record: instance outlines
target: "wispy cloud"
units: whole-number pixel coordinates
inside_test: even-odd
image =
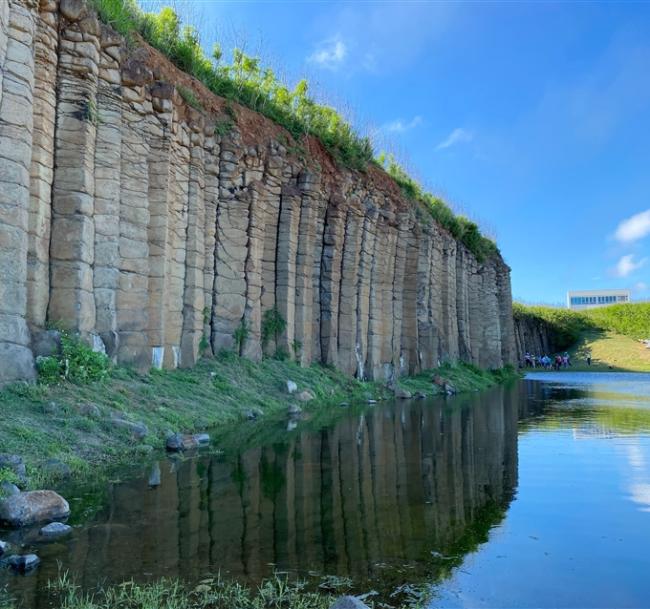
[[[314,51],[308,58],[309,62],[314,63],[331,70],[335,70],[341,65],[347,54],[347,48],[344,42],[340,38],[337,37],[324,41],[319,48]]]
[[[471,142],[474,138],[473,133],[463,128],[456,128],[442,141],[436,146],[436,150],[443,150],[459,144]]]
[[[632,253],[628,255],[625,255],[620,258],[614,269],[614,274],[618,277],[625,278],[637,270],[645,266],[647,262],[647,258],[643,258],[637,261]]]
[[[380,130],[385,132],[396,133],[403,133],[412,129],[422,124],[422,117],[418,115],[409,121],[405,121],[402,119],[398,119],[388,123],[382,126]]]
[[[615,234],[615,238],[619,241],[625,243],[630,243],[643,238],[650,234],[650,209],[632,216],[622,221],[617,228]]]
[[[649,287],[647,283],[642,281],[640,281],[635,284],[633,288],[636,293],[643,293],[647,291],[648,291]]]

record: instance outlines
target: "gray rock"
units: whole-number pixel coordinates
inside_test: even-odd
[[[7,481],[3,481],[0,485],[0,497],[5,497],[20,494],[20,489],[14,484]]]
[[[70,21],[74,22],[79,20],[85,12],[85,3],[81,0],[61,0],[60,6],[60,10],[64,17]]]
[[[197,448],[199,444],[194,435],[184,435],[179,433],[175,433],[168,436],[166,442],[166,449],[171,452],[180,452],[192,449]]]
[[[377,400],[375,399],[368,399],[367,402],[368,404],[372,405],[377,403]]]
[[[298,388],[297,384],[293,381],[289,380],[287,380],[286,385],[287,391],[290,395],[291,394],[295,393],[298,389]]]
[[[10,547],[10,545],[7,541],[0,540],[0,556],[6,554]]]
[[[444,388],[445,393],[448,395],[453,395],[457,393],[457,391],[455,387],[450,383],[445,383]]]
[[[201,433],[199,434],[195,434],[193,437],[196,442],[200,445],[206,445],[210,444],[210,435],[206,433]]]
[[[120,417],[115,417],[111,419],[112,424],[116,427],[125,429],[129,431],[133,437],[139,440],[144,439],[148,433],[148,428],[144,423],[140,422],[135,422],[129,421]]]
[[[413,397],[412,396],[411,392],[407,390],[400,387],[396,387],[394,391],[395,398],[398,399],[410,399]]]
[[[313,393],[311,391],[307,390],[303,390],[303,391],[299,393],[296,397],[299,401],[303,402],[307,402],[311,401],[316,398],[315,397]]]
[[[56,330],[46,330],[39,332],[34,332],[32,335],[32,350],[35,357],[49,357],[59,355],[61,348],[61,333]]]
[[[350,406],[351,405],[347,402],[343,402],[339,404],[339,407],[344,408],[346,408]]]
[[[302,413],[302,408],[296,404],[290,404],[288,407],[287,411],[290,416],[293,416],[298,415]]]
[[[51,539],[61,537],[70,534],[72,531],[72,527],[66,524],[59,522],[53,522],[40,529],[39,534],[43,537]]]
[[[48,459],[43,465],[43,469],[50,475],[55,478],[64,479],[70,477],[72,473],[71,469],[68,465],[61,461],[56,459]]]
[[[86,403],[88,404],[83,404],[79,406],[79,413],[83,415],[88,417],[97,419],[101,417],[101,411],[99,407],[91,403]]]
[[[161,471],[159,463],[155,462],[152,466],[149,476],[148,483],[149,487],[155,488],[161,485]]]
[[[256,420],[256,419],[262,415],[262,411],[255,409],[249,409],[244,412],[244,416],[247,420],[252,421]]]
[[[0,501],[0,524],[15,528],[66,519],[70,513],[69,503],[54,491],[44,490],[25,492],[11,496]]]
[[[0,454],[0,469],[9,469],[23,482],[27,482],[26,467],[22,459],[19,455],[3,453],[4,454]]]
[[[40,564],[41,561],[36,554],[27,554],[25,555],[12,555],[6,560],[6,564],[16,571],[21,573],[25,573],[34,569]]]
[[[422,399],[426,399],[427,395],[425,393],[421,392],[416,392],[416,395],[415,393],[414,398],[419,400]]]
[[[333,605],[331,605],[330,609],[369,609],[368,606],[356,597],[352,596],[342,596],[337,599]]]
[[[55,416],[62,414],[62,409],[55,401],[51,401],[43,405],[43,412],[48,415]]]

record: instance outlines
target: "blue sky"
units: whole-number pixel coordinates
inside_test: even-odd
[[[198,26],[207,50],[218,39],[226,50],[237,44],[262,57],[292,82],[306,75],[320,97],[349,113],[362,131],[373,133],[379,148],[390,148],[429,189],[442,196],[456,209],[477,220],[487,233],[495,236],[512,271],[514,297],[532,302],[562,303],[567,289],[633,288],[637,298],[650,298],[650,3],[565,2],[561,3],[289,2],[175,2],[178,11]]]

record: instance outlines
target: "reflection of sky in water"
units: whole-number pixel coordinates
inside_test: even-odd
[[[548,383],[525,383],[530,402],[540,406],[533,417],[524,412],[519,428],[519,487],[504,522],[492,531],[489,541],[468,557],[449,579],[438,586],[430,609],[460,607],[485,608],[556,607],[575,608],[648,607],[650,584],[647,575],[650,570],[650,421],[650,374],[611,374],[535,373],[532,377]]]

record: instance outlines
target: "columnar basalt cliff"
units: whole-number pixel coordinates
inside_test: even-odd
[[[280,349],[306,365],[317,360],[363,378],[384,379],[430,367],[443,360],[464,360],[489,369],[516,361],[509,270],[497,254],[482,262],[411,203],[385,173],[374,166],[360,173],[337,166],[315,139],[296,144],[282,128],[258,114],[214,96],[143,43],[132,49],[79,0],[5,0],[0,7],[0,382],[34,377],[34,348],[47,324],[63,324],[106,351],[114,360],[142,368],[192,366],[200,356],[235,348],[252,360]],[[280,334],[265,332],[265,312],[277,312],[287,325]]]

